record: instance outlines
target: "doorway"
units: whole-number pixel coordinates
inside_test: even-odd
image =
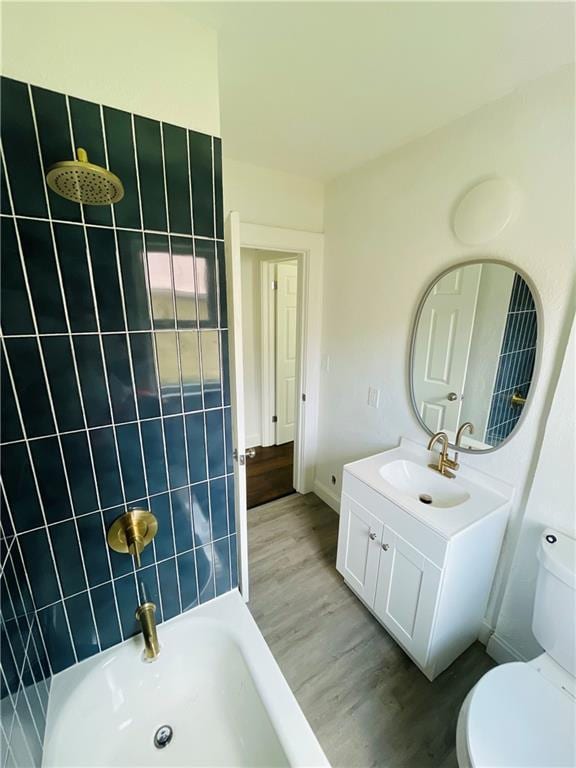
[[[248,536],[248,520],[246,498],[246,464],[248,459],[246,445],[244,382],[244,361],[241,247],[289,254],[298,261],[298,295],[301,301],[298,314],[297,395],[297,408],[294,445],[294,488],[297,493],[306,494],[315,487],[315,467],[320,374],[322,308],[323,246],[325,237],[321,234],[241,222],[238,212],[232,210],[227,217],[225,227],[226,283],[229,317],[229,343],[232,443],[234,479],[233,488],[238,557],[239,588],[244,600],[249,601]]]
[[[295,488],[294,471],[294,444],[296,439],[297,399],[298,394],[297,379],[300,349],[298,344],[300,316],[298,260],[293,252],[271,251],[260,248],[241,248],[242,304],[242,328],[244,363],[244,402],[247,457],[246,464],[247,508],[252,508],[293,493]]]

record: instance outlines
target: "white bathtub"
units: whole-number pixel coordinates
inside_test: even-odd
[[[146,663],[141,658],[142,638],[130,640],[53,677],[49,703],[43,767],[82,766],[329,766],[328,761],[239,593],[235,591],[159,626],[158,630],[162,651],[157,661]],[[154,745],[154,736],[158,728],[166,724],[173,729],[172,741],[161,750]]]

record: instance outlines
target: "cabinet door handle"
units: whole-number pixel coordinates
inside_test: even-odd
[[[376,538],[376,533],[373,531],[372,530],[369,534],[369,536],[370,540],[374,541]]]
[[[382,548],[384,551],[388,551],[389,547],[389,544],[385,543],[382,544]]]

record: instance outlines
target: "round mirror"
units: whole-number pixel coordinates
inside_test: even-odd
[[[445,431],[453,447],[460,426],[467,422],[473,425],[462,430],[460,445],[466,451],[482,451],[494,449],[508,439],[521,419],[526,407],[533,378],[538,346],[538,311],[533,293],[525,278],[511,266],[498,262],[466,262],[439,275],[428,289],[417,311],[412,338],[410,361],[410,381],[412,402],[420,422],[429,433]]]

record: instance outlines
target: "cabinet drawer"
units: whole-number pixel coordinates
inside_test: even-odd
[[[434,564],[441,568],[444,564],[448,543],[444,538],[409,513],[388,500],[356,477],[345,471],[343,478],[343,493],[356,500],[385,524],[390,526],[403,538],[409,542]]]

